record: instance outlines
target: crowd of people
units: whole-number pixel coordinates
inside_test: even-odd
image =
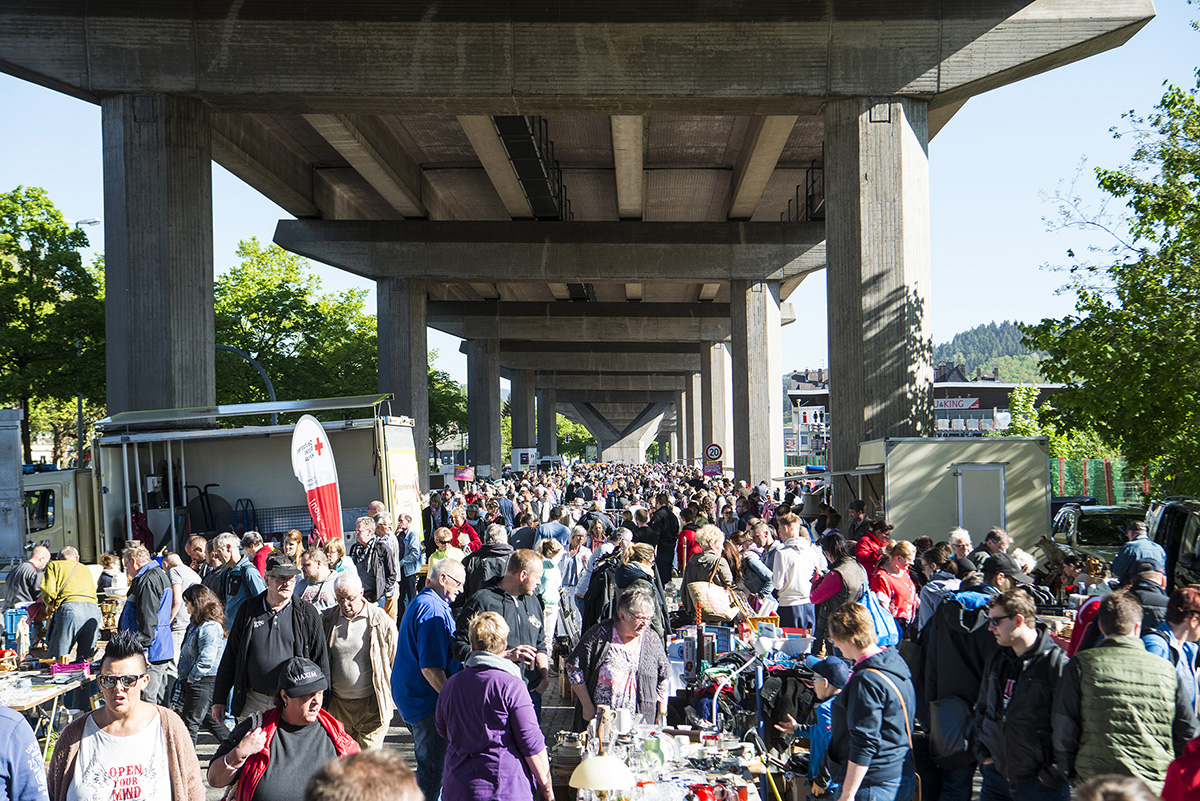
[[[40,547],[9,578],[8,605],[40,601],[50,612],[46,641],[52,655],[93,654],[101,626],[97,598],[125,588],[119,626],[102,653],[98,682],[106,704],[72,723],[57,740],[45,790],[52,799],[203,798],[206,784],[238,799],[361,798],[552,799],[547,742],[539,721],[556,651],[562,654],[579,730],[605,705],[652,722],[667,722],[670,669],[665,645],[676,629],[699,622],[735,625],[747,616],[777,614],[782,626],[813,637],[813,653],[806,662],[816,703],[798,719],[785,709],[776,729],[809,737],[808,779],[814,796],[908,801],[919,782],[925,799],[986,799],[1087,798],[1189,797],[1200,785],[1197,655],[1200,638],[1200,589],[1187,587],[1166,594],[1165,556],[1135,523],[1106,583],[1087,573],[1079,557],[1054,558],[1045,573],[997,527],[976,546],[969,532],[898,532],[853,499],[842,513],[795,481],[778,490],[704,477],[683,465],[576,465],[431,493],[418,525],[378,503],[356,522],[352,541],[311,542],[291,531],[274,547],[255,532],[190,538],[181,553],[156,559],[138,542],[105,560],[98,587],[70,547],[53,559]],[[1039,608],[1088,591],[1069,640],[1039,619]],[[413,736],[414,772],[384,744],[396,713]],[[203,774],[193,746],[202,727],[221,743]],[[336,793],[389,776],[384,795]]]

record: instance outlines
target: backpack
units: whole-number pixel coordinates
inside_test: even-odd
[[[900,642],[901,636],[899,628],[895,619],[881,603],[876,595],[867,586],[858,602],[866,608],[871,618],[877,638],[877,645],[884,648],[894,646]]]
[[[603,557],[595,566],[584,599],[581,627],[581,632],[585,632],[598,622],[609,619],[615,615],[616,583],[616,570],[621,565],[620,552],[616,551]]]

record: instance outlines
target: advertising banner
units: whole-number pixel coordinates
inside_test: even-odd
[[[322,543],[334,537],[341,538],[341,502],[334,456],[324,429],[316,418],[310,415],[303,415],[295,426],[291,443],[293,471],[305,490],[306,500],[318,539]]]

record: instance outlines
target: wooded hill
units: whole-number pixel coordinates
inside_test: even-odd
[[[936,345],[933,354],[933,365],[948,363],[955,365],[964,364],[967,378],[973,378],[979,368],[985,373],[991,373],[994,368],[999,368],[1001,382],[1040,382],[1045,380],[1038,369],[1038,363],[1044,354],[1032,351],[1022,343],[1022,334],[1015,323],[1008,321],[997,323],[993,321],[955,335],[950,342]]]

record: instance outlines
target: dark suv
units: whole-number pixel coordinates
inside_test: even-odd
[[[1148,535],[1165,549],[1167,556],[1166,572],[1171,589],[1192,584],[1200,584],[1200,499],[1189,497],[1177,497],[1152,502],[1147,517]]]
[[[1110,564],[1127,540],[1125,533],[1128,523],[1146,519],[1145,507],[1135,506],[1116,506],[1082,505],[1068,502],[1055,517],[1052,526],[1052,540],[1068,549],[1087,556],[1094,556]]]

